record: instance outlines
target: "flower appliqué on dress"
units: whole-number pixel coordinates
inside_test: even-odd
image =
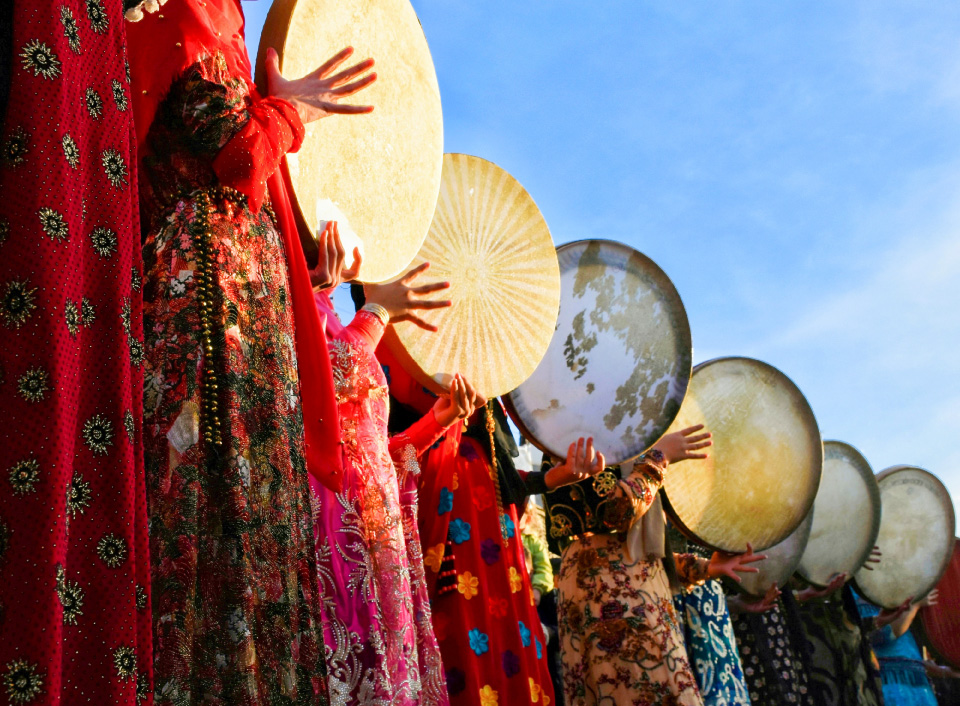
[[[13,465],[9,474],[9,480],[14,494],[20,496],[35,492],[36,486],[40,479],[40,471],[39,462],[34,458],[28,458],[20,461]]]
[[[90,505],[92,500],[92,492],[90,484],[82,479],[76,472],[72,478],[67,488],[66,509],[68,517],[74,517],[85,512]]]
[[[102,0],[86,0],[86,11],[93,31],[102,34],[106,32],[109,26],[109,22],[105,7]]]
[[[121,155],[117,150],[111,149],[107,149],[102,152],[101,159],[104,170],[108,180],[114,187],[120,188],[123,184],[127,183],[128,173],[127,167]]]
[[[122,112],[127,110],[128,104],[128,100],[122,83],[118,79],[113,79],[111,84],[112,88],[113,97],[118,110]]]
[[[27,154],[29,150],[29,139],[27,133],[23,128],[18,126],[12,130],[10,135],[5,142],[3,146],[3,161],[9,166],[16,167],[24,163]]]
[[[466,571],[458,576],[458,583],[457,590],[466,600],[470,600],[478,594],[479,586],[479,577],[473,576],[470,572]]]
[[[35,293],[38,289],[29,287],[29,282],[24,280],[12,280],[7,283],[0,304],[0,312],[7,327],[17,329],[29,319],[36,307],[36,298]]]
[[[102,415],[98,414],[90,418],[85,424],[82,433],[84,441],[93,454],[101,456],[106,455],[113,444],[114,432],[112,422]]]
[[[9,701],[14,704],[27,704],[33,701],[43,692],[43,686],[44,674],[38,670],[38,665],[30,663],[24,660],[15,660],[5,665],[6,670],[3,676],[3,681]]]
[[[137,673],[136,656],[135,651],[132,647],[126,646],[120,646],[114,652],[114,663],[118,676],[124,681],[131,681],[136,677]]]
[[[481,706],[498,706],[499,703],[498,698],[498,692],[495,690],[488,684],[479,690],[480,700]]]
[[[103,103],[102,99],[95,89],[91,88],[87,88],[85,94],[84,101],[87,111],[91,118],[98,119],[102,116],[103,107]]]
[[[23,48],[20,55],[23,65],[26,69],[33,72],[35,76],[41,76],[47,79],[53,80],[61,75],[61,63],[54,51],[46,44],[35,39],[28,42]]]
[[[48,207],[44,207],[38,210],[38,217],[39,217],[42,229],[46,235],[55,241],[64,241],[69,237],[69,233],[67,224],[62,214]]]
[[[62,565],[57,565],[56,592],[63,609],[63,621],[65,625],[77,625],[77,618],[83,614],[82,608],[84,603],[85,595],[78,582],[69,581],[66,577],[65,570]]]
[[[462,544],[470,539],[471,525],[459,518],[451,521],[448,531],[450,540],[457,544]]]
[[[81,47],[78,26],[71,10],[65,6],[60,5],[60,19],[66,39],[71,50],[77,54],[81,54]]]
[[[65,158],[71,168],[76,169],[79,163],[79,150],[73,138],[67,132],[62,139],[62,146]]]
[[[42,402],[46,397],[50,389],[49,382],[49,374],[40,367],[27,370],[18,380],[18,390],[22,397],[28,401],[34,403]]]
[[[489,636],[475,627],[468,632],[469,646],[477,656],[481,656],[489,650]]]
[[[108,258],[116,252],[118,243],[117,234],[111,229],[104,227],[98,227],[93,229],[89,235],[94,250],[101,258]]]
[[[98,555],[105,565],[111,568],[117,568],[123,564],[127,557],[128,553],[127,543],[123,538],[111,533],[106,535],[98,542],[97,549]]]

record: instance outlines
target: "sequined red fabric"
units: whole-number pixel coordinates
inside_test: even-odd
[[[77,0],[18,2],[14,9],[11,95],[0,135],[0,332],[0,449],[0,704],[151,704],[151,636],[147,534],[140,439],[142,342],[135,144],[120,0]]]

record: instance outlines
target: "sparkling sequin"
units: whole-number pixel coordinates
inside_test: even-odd
[[[64,34],[72,51],[78,55],[81,51],[81,47],[78,28],[76,21],[71,10],[65,6],[60,6],[60,20],[63,27]]]
[[[80,314],[76,303],[68,299],[65,303],[64,315],[66,324],[68,331],[72,336],[76,336],[79,331],[80,323]]]
[[[74,517],[85,512],[92,502],[92,492],[90,484],[84,480],[78,473],[75,472],[67,488],[66,509],[68,517]]]
[[[104,227],[98,227],[91,231],[90,236],[91,241],[94,251],[100,256],[106,258],[116,253],[118,242],[117,234],[111,229]]]
[[[34,701],[43,691],[43,683],[44,675],[39,670],[37,665],[23,660],[15,660],[5,665],[6,670],[3,677],[3,682],[7,692],[8,698],[12,704],[28,704]]]
[[[113,97],[118,110],[122,111],[126,111],[128,106],[128,99],[123,85],[118,79],[112,79],[112,87]]]
[[[136,655],[133,647],[121,646],[114,651],[114,663],[118,676],[125,681],[129,681],[134,680],[137,674]]]
[[[15,127],[3,145],[3,161],[9,166],[16,167],[22,164],[26,161],[26,156],[29,150],[29,144],[28,135],[22,127]]]
[[[139,368],[143,363],[145,356],[145,351],[143,343],[138,339],[131,337],[129,340],[130,360],[132,365]]]
[[[102,34],[106,32],[109,25],[109,22],[105,7],[102,0],[87,0],[86,5],[87,15],[90,21],[93,31]]]
[[[28,401],[34,403],[42,402],[50,391],[49,378],[48,372],[38,367],[27,370],[18,380],[18,390],[22,397]]]
[[[64,241],[69,237],[68,226],[62,214],[49,207],[44,207],[38,210],[38,216],[43,230],[49,237],[55,241]]]
[[[132,412],[128,410],[124,413],[123,424],[129,440],[132,444],[134,442],[135,426],[135,421]]]
[[[28,281],[22,280],[12,280],[7,283],[0,303],[0,314],[3,318],[4,324],[9,328],[17,329],[29,319],[36,308],[36,287],[31,288]]]
[[[98,119],[102,116],[103,106],[103,100],[94,88],[87,88],[85,94],[84,102],[88,113],[93,119]]]
[[[127,557],[128,553],[127,542],[122,538],[112,533],[106,535],[98,542],[97,549],[98,557],[110,568],[117,568],[123,564]]]
[[[65,158],[70,167],[77,169],[79,162],[79,150],[73,138],[67,132],[62,139],[62,145]]]
[[[137,610],[145,610],[147,607],[148,598],[146,590],[143,585],[137,584],[135,588],[135,602]]]
[[[95,319],[95,310],[91,301],[85,297],[81,298],[80,312],[80,325],[87,327],[92,325]]]
[[[63,609],[63,621],[65,625],[77,625],[77,618],[83,614],[82,609],[86,595],[78,582],[71,581],[66,578],[65,571],[62,565],[57,565],[56,591]]]
[[[30,41],[23,47],[20,56],[25,69],[33,71],[34,75],[49,79],[55,79],[61,75],[61,62],[52,49],[46,44],[35,39]]]
[[[113,149],[108,149],[103,151],[101,157],[101,161],[108,180],[112,185],[119,188],[127,182],[127,177],[128,173],[127,166],[119,152]]]

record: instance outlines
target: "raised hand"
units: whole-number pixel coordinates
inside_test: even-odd
[[[927,607],[931,607],[937,605],[939,596],[939,592],[938,589],[934,588],[924,598],[920,600],[918,604],[920,608]]]
[[[565,460],[548,471],[545,476],[544,481],[549,490],[580,481],[600,473],[605,467],[605,462],[603,454],[594,450],[592,437],[585,439],[581,436],[577,442],[571,443]]]
[[[268,49],[265,66],[267,75],[269,94],[288,101],[297,111],[303,123],[315,121],[332,114],[357,114],[373,112],[373,106],[341,104],[339,101],[360,91],[374,82],[378,76],[374,73],[364,75],[374,64],[374,59],[366,59],[338,73],[334,73],[339,66],[353,54],[353,49],[348,47],[337,54],[314,71],[301,78],[290,80],[284,78],[280,71],[278,54],[273,48]]]
[[[823,588],[808,587],[800,591],[796,594],[797,599],[802,603],[815,598],[822,598],[828,596],[843,587],[848,578],[848,574],[844,573],[840,573],[833,576],[827,586]]]
[[[909,598],[895,608],[891,609],[883,608],[874,619],[874,625],[876,629],[880,629],[897,621],[911,611],[913,598]]]
[[[345,253],[340,237],[337,223],[333,221],[328,221],[318,239],[319,259],[317,266],[309,272],[312,286],[322,289],[336,288],[343,282],[351,281],[358,275],[362,259],[359,249],[354,247],[353,254],[353,265],[349,268],[345,268]]]
[[[738,582],[742,581],[739,573],[758,573],[760,569],[747,565],[764,560],[768,556],[754,554],[751,544],[747,543],[747,552],[740,554],[731,554],[724,552],[715,552],[709,561],[708,576],[714,579],[726,576]]]
[[[704,425],[700,424],[664,436],[652,447],[662,452],[668,463],[674,463],[685,460],[694,459],[707,459],[707,454],[697,452],[712,445],[710,432],[697,433],[704,429]]]
[[[486,404],[486,399],[476,391],[470,383],[458,373],[453,377],[448,394],[439,398],[433,407],[433,413],[438,423],[443,427],[449,427],[457,421],[470,417],[476,409]]]
[[[429,263],[424,263],[410,271],[397,280],[382,284],[364,284],[365,299],[369,303],[375,303],[384,307],[389,314],[391,323],[408,321],[428,331],[434,332],[438,330],[436,326],[428,323],[413,312],[420,310],[431,310],[452,306],[451,300],[435,300],[422,298],[425,295],[449,288],[449,282],[436,282],[419,286],[412,286],[412,282],[429,268]]]
[[[869,556],[865,561],[862,567],[863,569],[872,571],[875,567],[869,565],[872,564],[877,564],[881,562],[882,553],[877,545],[874,545]]]
[[[729,609],[735,613],[761,613],[772,609],[776,604],[781,592],[776,584],[773,584],[766,592],[764,596],[756,600],[750,600],[743,596],[730,596],[727,600]]]

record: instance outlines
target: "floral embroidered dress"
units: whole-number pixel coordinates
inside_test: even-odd
[[[325,691],[316,573],[286,255],[271,208],[259,206],[266,197],[263,185],[286,151],[298,148],[304,129],[291,105],[277,99],[255,99],[244,76],[230,71],[222,53],[214,52],[188,67],[170,86],[149,129],[142,161],[141,199],[144,226],[145,442],[154,594],[156,700],[165,704],[220,704],[232,706],[318,703]],[[162,9],[169,23],[188,0],[173,0]]]
[[[546,705],[555,702],[548,668],[546,641],[533,599],[532,587],[525,563],[516,507],[508,503],[499,514],[488,445],[467,436],[462,424],[451,428],[421,458],[419,525],[422,539],[436,635],[440,646],[451,705],[501,706]],[[389,377],[391,395],[412,415],[431,407],[436,398],[421,387],[386,350],[379,354]],[[484,426],[484,412],[480,410],[469,424]]]
[[[0,704],[19,706],[102,704],[133,706],[151,703],[152,666],[147,520],[142,465],[142,365],[139,232],[136,159],[121,0],[16,0],[0,8],[0,52],[7,63],[0,72],[0,334],[0,662]]]
[[[344,467],[342,491],[334,492],[312,478],[316,545],[331,700],[336,704],[440,705],[449,703],[443,678],[440,654],[432,626],[417,521],[417,457],[444,432],[431,411],[402,434],[388,438],[389,395],[387,381],[374,353],[384,329],[379,317],[361,310],[347,327],[339,323],[327,294],[316,294],[318,309],[325,315],[343,443]]]
[[[559,598],[558,606],[565,699],[569,706],[618,706],[622,704],[641,704],[653,706],[699,706],[703,703],[684,642],[684,626],[674,607],[670,584],[662,558],[652,557],[631,558],[625,538],[632,524],[649,510],[662,483],[664,467],[652,460],[639,461],[626,477],[618,478],[619,469],[609,469],[590,480],[547,494],[548,534],[555,539],[574,539],[563,552],[558,584]],[[675,559],[680,582],[691,587],[707,578],[707,562],[690,554],[676,554]]]

